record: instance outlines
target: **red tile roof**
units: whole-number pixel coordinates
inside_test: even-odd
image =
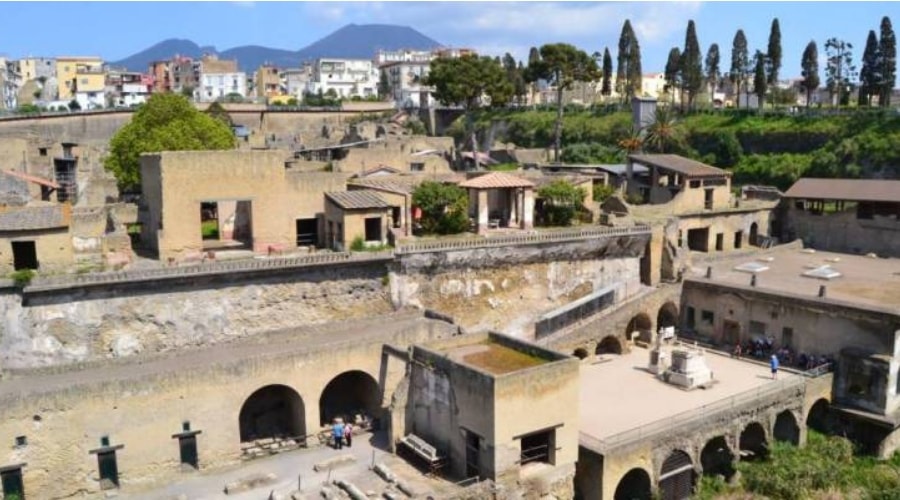
[[[11,176],[41,185],[56,189],[59,189],[60,186],[56,183],[52,181],[47,179],[18,172],[11,170],[7,170],[3,172]]]
[[[485,189],[519,188],[532,187],[536,185],[530,181],[508,174],[501,172],[492,172],[486,174],[471,178],[459,184],[459,186],[464,188]]]

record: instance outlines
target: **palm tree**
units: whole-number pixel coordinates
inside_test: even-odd
[[[671,153],[680,142],[680,131],[677,127],[677,122],[674,110],[666,107],[658,107],[655,112],[654,121],[645,128],[646,136],[643,142],[651,152],[658,153]]]
[[[641,151],[644,141],[640,130],[632,127],[627,136],[624,137],[617,142],[619,149],[627,155],[633,154]]]

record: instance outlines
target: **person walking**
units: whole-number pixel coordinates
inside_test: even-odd
[[[343,441],[343,433],[344,427],[343,423],[336,419],[333,425],[334,448],[339,450],[342,449]]]
[[[770,365],[772,376],[772,380],[777,379],[777,374],[779,366],[779,361],[777,355],[773,354],[772,353],[770,360]]]
[[[348,448],[352,447],[352,437],[353,427],[349,421],[344,427],[343,432],[346,442]]]

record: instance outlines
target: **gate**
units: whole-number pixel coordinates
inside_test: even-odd
[[[196,436],[183,436],[179,438],[180,460],[182,464],[187,464],[197,469],[198,467],[198,456]]]
[[[660,495],[663,500],[683,500],[691,498],[693,492],[694,474],[693,464],[688,454],[679,450],[675,450],[669,456],[663,464],[659,481],[659,491]]]

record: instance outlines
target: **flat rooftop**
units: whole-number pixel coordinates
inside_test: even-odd
[[[900,259],[867,257],[858,255],[785,248],[750,256],[744,259],[710,263],[713,270],[712,283],[749,286],[753,273],[757,277],[756,287],[763,291],[781,292],[817,298],[820,285],[826,285],[826,297],[850,303],[892,309],[900,309]],[[705,280],[706,270],[706,265],[692,269],[685,277]],[[738,271],[735,267],[748,264],[760,264],[768,268],[757,272]],[[820,267],[818,274],[827,276],[835,271],[841,275],[828,279],[803,276],[807,272],[812,271]]]
[[[635,348],[630,353],[621,355],[603,355],[600,361],[583,363],[580,368],[580,432],[601,441],[623,432],[634,430],[644,425],[668,420],[677,415],[694,410],[703,411],[703,407],[729,398],[738,394],[771,385],[773,388],[784,381],[801,377],[784,371],[779,372],[777,381],[772,381],[769,366],[741,360],[707,351],[705,358],[717,382],[707,389],[686,390],[659,380],[647,370],[650,350]]]
[[[500,344],[490,340],[486,341],[458,346],[441,351],[454,361],[496,375],[500,375],[547,363],[553,361]]]

